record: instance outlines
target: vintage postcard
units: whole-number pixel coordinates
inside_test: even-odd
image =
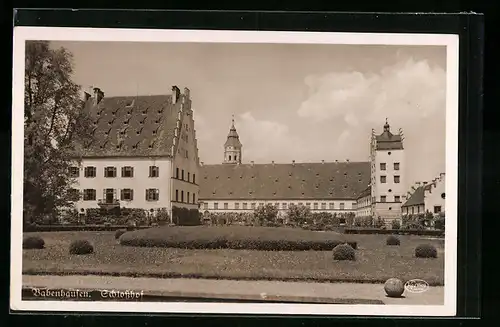
[[[14,33],[13,99],[11,309],[32,311],[170,313],[451,316],[456,312],[458,117],[458,35],[233,31],[91,29],[16,27]]]

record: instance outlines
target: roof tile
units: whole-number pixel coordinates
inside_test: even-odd
[[[366,188],[370,181],[370,162],[345,162],[343,163],[306,163],[284,164],[238,164],[230,165],[226,164],[206,165],[200,167],[202,178],[200,185],[200,199],[267,199],[271,198],[284,199],[354,199]]]

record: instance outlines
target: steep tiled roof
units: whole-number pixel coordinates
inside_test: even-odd
[[[363,198],[367,196],[370,196],[371,194],[371,186],[368,186],[367,188],[360,193],[357,197],[357,199]]]
[[[173,144],[174,132],[177,122],[178,112],[181,107],[177,104],[173,104],[172,95],[155,95],[153,96],[131,96],[105,97],[95,106],[93,97],[88,99],[85,104],[85,109],[89,111],[93,121],[93,130],[89,131],[93,136],[93,141],[89,144],[81,145],[80,150],[83,157],[93,156],[171,156],[171,148]]]
[[[205,165],[200,167],[201,178],[200,185],[200,199],[288,199],[350,199],[355,200],[360,193],[366,188],[370,181],[370,162],[355,162],[327,163],[320,163],[271,164]]]
[[[421,186],[416,189],[410,197],[401,207],[405,207],[417,205],[422,205],[424,204],[424,200],[425,190],[427,190],[431,188],[430,184],[422,186]]]
[[[379,150],[392,150],[403,149],[403,146],[402,139],[401,135],[395,135],[390,132],[390,127],[388,123],[386,122],[384,126],[384,132],[381,134],[375,137],[376,139],[376,149]]]

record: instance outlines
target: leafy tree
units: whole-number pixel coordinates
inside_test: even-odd
[[[69,174],[69,168],[80,161],[77,155],[75,139],[89,140],[90,118],[83,108],[83,103],[80,96],[80,87],[71,80],[73,71],[72,54],[63,48],[53,49],[48,41],[26,41],[25,72],[24,117],[25,138],[24,143],[24,222],[34,222],[43,217],[56,217],[60,209],[64,207],[72,207],[72,202],[78,200],[79,194],[71,191],[70,187],[74,180]]]
[[[309,208],[303,205],[297,205],[291,204],[288,209],[288,213],[287,211],[289,221],[297,225],[302,225],[306,223],[310,223],[312,219],[312,217],[311,212]]]
[[[271,204],[267,204],[262,206],[258,206],[254,211],[254,215],[257,225],[261,226],[265,225],[269,223],[275,222],[278,214],[278,208],[275,206]]]

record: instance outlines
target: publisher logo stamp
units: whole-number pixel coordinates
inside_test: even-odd
[[[411,293],[422,293],[428,290],[429,286],[429,284],[424,280],[418,279],[414,279],[406,282],[404,286],[405,290]]]

